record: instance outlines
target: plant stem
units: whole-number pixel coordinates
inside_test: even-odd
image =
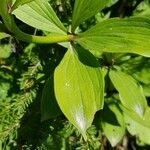
[[[8,33],[8,31],[4,24],[0,23],[0,32]]]
[[[12,21],[12,27],[13,27],[11,31],[9,32],[12,32],[14,36],[20,40],[31,43],[31,42],[34,43],[42,43],[40,44],[49,43],[57,43],[64,42],[68,42],[73,40],[73,35],[58,35],[40,36],[30,35],[21,31],[16,25],[13,19]]]
[[[12,19],[13,23],[13,32],[14,36],[20,40],[27,42],[38,43],[44,43],[42,44],[47,43],[57,43],[64,42],[68,42],[73,40],[73,35],[56,35],[40,36],[30,35],[23,32],[18,28],[13,20]]]
[[[30,35],[23,32],[17,27],[13,28],[13,32],[12,30],[10,31],[8,31],[6,27],[2,24],[0,22],[0,32],[4,32],[5,33],[10,34],[10,32],[19,40],[20,40],[31,43],[44,43],[42,44],[47,43],[57,43],[61,42],[72,41],[73,37],[73,35],[58,35],[44,36],[40,36]]]

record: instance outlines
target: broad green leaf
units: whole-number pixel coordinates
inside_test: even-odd
[[[41,119],[42,121],[50,119],[57,116],[61,114],[61,112],[55,98],[54,92],[53,75],[47,80],[47,81],[44,87],[42,95],[41,104]]]
[[[76,27],[89,18],[95,15],[100,11],[106,7],[107,6],[117,1],[115,0],[116,1],[112,0],[75,0],[75,3],[73,13],[72,26],[72,30],[73,32],[76,28]]]
[[[113,84],[119,93],[119,96],[122,103],[125,107],[135,112],[140,116],[143,117],[144,114],[147,106],[146,98],[145,98],[143,90],[141,86],[129,75],[120,71],[116,71],[110,70],[109,75],[110,78]]]
[[[107,105],[104,108],[100,117],[101,119],[101,123],[102,129],[104,132],[104,133],[113,147],[119,143],[122,139],[125,133],[125,124],[124,119],[119,107],[116,103],[111,103]]]
[[[77,43],[78,43],[86,49],[88,49],[92,51],[113,52],[118,53],[133,53],[148,57],[150,57],[150,19],[140,17],[142,18],[138,18],[120,19],[118,18],[106,20],[101,23],[99,23],[90,29],[83,33],[79,34],[76,38]]]
[[[34,0],[34,1],[27,4],[25,4],[19,7],[13,11],[13,13],[17,18],[31,26],[36,28],[39,29],[50,32],[60,34],[66,34],[66,30],[65,28],[58,18],[54,11],[50,5],[47,0]]]
[[[149,118],[150,114],[150,108],[147,108],[146,112],[145,113],[144,119],[140,119],[140,123],[138,120],[138,122],[136,121],[131,117],[132,115],[124,113],[124,116],[127,127],[128,130],[131,135],[136,135],[139,139],[141,141],[145,143],[146,144],[150,144],[150,116]],[[146,123],[144,122],[149,123],[149,128],[148,126],[146,127],[142,124],[144,124]]]
[[[98,110],[103,108],[104,85],[104,81],[103,76],[101,70],[97,61],[93,55],[87,51],[79,48],[80,47],[74,48],[70,47],[66,53],[63,59],[59,65],[56,69],[54,75],[54,83],[55,95],[58,103],[62,111],[71,123],[81,132],[85,139],[86,139],[86,131],[91,125],[95,114]]]
[[[150,124],[148,119],[146,120],[145,121],[145,117],[147,113],[147,107],[145,113],[143,117],[141,117],[136,113],[132,111],[131,111],[125,107],[121,104],[119,104],[120,107],[123,113],[124,114],[128,116],[130,116],[130,118],[132,118],[135,122],[139,122],[138,123],[143,125],[144,127],[149,128],[150,128]]]

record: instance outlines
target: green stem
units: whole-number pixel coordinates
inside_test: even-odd
[[[20,40],[27,42],[38,43],[44,43],[42,44],[47,43],[58,43],[63,42],[72,41],[73,37],[73,35],[58,35],[44,36],[40,36],[30,35],[21,31],[16,25],[13,19],[12,22],[12,27],[13,27],[11,32],[15,35],[14,36]]]
[[[0,32],[8,33],[9,34],[7,29],[4,24],[0,23]]]
[[[14,36],[20,40],[27,42],[40,43],[44,43],[42,44],[47,43],[57,43],[71,41],[73,37],[72,35],[59,35],[43,36],[36,36],[27,34],[21,31],[19,31],[21,30],[15,27],[14,29],[15,29],[13,32]]]

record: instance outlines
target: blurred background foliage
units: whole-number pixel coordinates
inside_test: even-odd
[[[47,80],[52,75],[55,68],[59,63],[66,51],[66,48],[55,44],[40,45],[31,43],[29,44],[18,41],[14,38],[7,35],[3,39],[4,35],[0,34],[0,150],[68,150],[74,149],[79,150],[96,150],[101,148],[101,150],[106,149],[111,149],[122,150],[119,144],[113,149],[101,132],[101,130],[97,128],[96,121],[94,121],[94,125],[88,130],[88,136],[89,140],[88,143],[84,142],[84,141],[79,133],[67,120],[61,113],[58,117],[55,117],[41,122],[41,103],[42,91]],[[114,17],[119,17],[142,16],[140,15],[150,16],[150,0],[112,0],[112,4],[94,17],[91,18],[81,25],[80,24],[79,31],[85,31],[97,22],[100,22],[106,19]],[[134,77],[142,84],[149,103],[150,97],[150,60],[141,56],[125,54],[114,54],[114,62]],[[50,2],[57,14],[66,27],[70,25],[74,0],[50,0]],[[127,134],[124,140],[128,140],[128,150],[149,150],[150,148],[148,145],[142,145],[142,147],[136,142],[136,138],[127,133]],[[48,34],[34,29],[17,20],[16,20],[19,27],[23,30],[30,33],[44,34]],[[103,59],[98,53],[98,58],[104,65],[108,65],[107,59]],[[109,90],[105,92],[110,92],[110,87]]]

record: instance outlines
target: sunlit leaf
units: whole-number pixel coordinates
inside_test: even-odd
[[[66,30],[65,28],[58,18],[54,11],[50,5],[47,0],[34,0],[34,1],[27,4],[25,4],[19,7],[13,11],[13,13],[17,18],[31,26],[36,28],[39,29],[50,32],[60,34],[66,34]]]
[[[55,93],[57,101],[62,111],[71,123],[81,132],[85,139],[86,139],[86,131],[91,125],[95,114],[98,110],[103,108],[104,85],[103,76],[101,70],[97,61],[92,54],[89,53],[89,52],[79,48],[79,47],[75,48],[75,49],[71,47],[66,53],[63,59],[57,68],[56,68],[54,76],[54,81]]]
[[[72,27],[72,31],[74,31],[78,25],[79,25],[87,19],[95,15],[97,14],[95,13],[97,13],[103,9],[107,6],[117,1],[115,0],[116,1],[112,0],[75,0],[75,3],[73,12]]]
[[[135,112],[140,116],[143,116],[145,112],[147,105],[146,98],[145,98],[143,90],[141,86],[129,75],[120,71],[116,71],[110,70],[109,75],[110,78],[113,84],[119,93],[119,96],[122,103],[125,107]]]
[[[145,16],[149,17],[150,13],[150,1],[149,0],[145,0],[141,2],[134,11],[133,15],[136,16]]]
[[[147,108],[146,109],[144,116],[142,117],[140,116],[136,113],[132,111],[131,111],[125,107],[121,104],[119,104],[120,107],[123,112],[124,113],[132,118],[132,119],[140,124],[142,124],[144,126],[149,128],[150,126],[149,121],[144,119],[145,118],[145,114],[146,114]],[[141,123],[141,120],[146,120],[144,122],[142,121]]]
[[[113,52],[118,53],[133,53],[141,55],[148,57],[150,57],[150,39],[150,19],[140,17],[142,18],[117,19],[119,18],[114,19],[110,19],[102,22],[103,23],[99,23],[90,29],[83,33],[79,34],[76,38],[77,43],[78,43],[86,49],[88,49],[92,51]]]
[[[106,105],[103,110],[101,116],[99,116],[101,119],[102,131],[103,129],[104,133],[110,142],[113,147],[119,143],[122,139],[125,133],[125,124],[124,119],[119,107],[116,103],[111,103],[107,105]]]
[[[150,113],[150,108],[146,108],[148,109],[146,111],[143,119],[140,119],[140,123],[138,120],[138,122],[133,119],[135,118],[132,118],[132,115],[124,113],[125,119],[126,125],[127,123],[127,128],[130,134],[132,135],[136,135],[139,139],[141,141],[145,143],[146,144],[150,144],[150,117],[149,119]],[[149,128],[147,125],[147,127],[142,124],[144,124],[146,123],[144,122],[149,123]]]

